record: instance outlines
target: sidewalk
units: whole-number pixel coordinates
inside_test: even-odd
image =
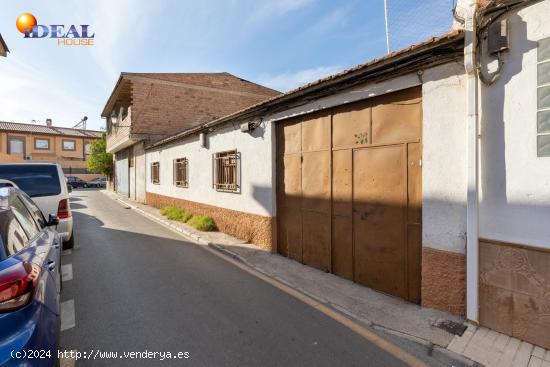
[[[323,272],[278,255],[270,253],[255,246],[220,232],[200,232],[182,223],[168,220],[159,214],[159,210],[104,190],[102,192],[156,221],[168,226],[203,245],[211,247],[241,261],[252,268],[275,279],[345,314],[349,317],[387,334],[403,339],[421,346],[431,355],[439,354],[439,360],[446,361],[454,365],[468,365],[544,367],[550,367],[550,352],[543,349],[485,328],[469,324],[461,337],[435,326],[443,322],[464,324],[464,319],[447,312],[422,307],[381,293],[328,273]]]

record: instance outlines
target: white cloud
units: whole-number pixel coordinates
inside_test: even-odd
[[[256,81],[260,84],[281,91],[285,92],[311,82],[336,73],[341,70],[341,66],[320,66],[318,67],[292,72],[287,72],[275,75],[271,74],[263,74],[258,77]]]

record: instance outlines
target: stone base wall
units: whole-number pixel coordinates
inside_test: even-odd
[[[466,287],[466,256],[463,254],[433,249],[428,247],[423,247],[422,252],[422,273],[421,302],[422,306],[444,310],[461,315],[465,315]]]
[[[166,206],[175,206],[180,207],[194,214],[207,215],[213,218],[217,226],[220,231],[254,244],[266,250],[273,251],[274,246],[273,229],[275,218],[267,217],[233,210],[209,205],[177,198],[146,192],[146,203],[154,207],[159,208]]]
[[[480,253],[479,260],[480,266],[479,323],[484,326],[545,348],[550,348],[550,250],[539,248],[484,239],[480,239]]]

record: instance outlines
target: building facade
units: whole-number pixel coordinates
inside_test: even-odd
[[[154,206],[179,205],[194,213],[211,215],[221,230],[298,261],[424,306],[451,311],[488,327],[549,349],[550,343],[550,241],[550,91],[550,25],[543,20],[550,16],[550,1],[528,1],[503,8],[499,1],[477,3],[473,1],[459,2],[457,21],[450,33],[321,80],[262,103],[145,146],[146,202]],[[475,17],[479,27],[472,33],[469,29]],[[468,67],[473,54],[476,67]]]
[[[102,132],[98,131],[76,129],[52,126],[52,122],[48,118],[46,125],[28,124],[0,121],[0,162],[38,162],[59,163],[66,175],[72,175],[87,179],[92,179],[100,175],[89,173],[86,169],[86,164],[91,144],[102,136]]]
[[[121,195],[126,196],[141,202],[145,202],[145,159],[144,146],[183,130],[204,124],[225,115],[276,96],[278,92],[247,81],[227,73],[122,73],[101,115],[107,119],[107,150],[114,154],[114,189]]]

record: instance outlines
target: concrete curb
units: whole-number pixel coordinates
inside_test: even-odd
[[[175,231],[202,246],[206,246],[240,262],[266,276],[276,280],[281,283],[289,287],[294,289],[318,302],[327,306],[353,320],[390,336],[415,345],[424,351],[427,355],[432,357],[438,361],[454,367],[477,367],[482,365],[450,350],[421,338],[376,324],[370,320],[359,318],[341,307],[323,298],[313,294],[302,288],[293,284],[278,276],[271,274],[252,264],[240,255],[218,244],[206,240],[199,235],[191,232],[180,226],[175,225],[172,221],[153,215],[126,201],[108,192],[100,191],[105,195],[147,217]]]

